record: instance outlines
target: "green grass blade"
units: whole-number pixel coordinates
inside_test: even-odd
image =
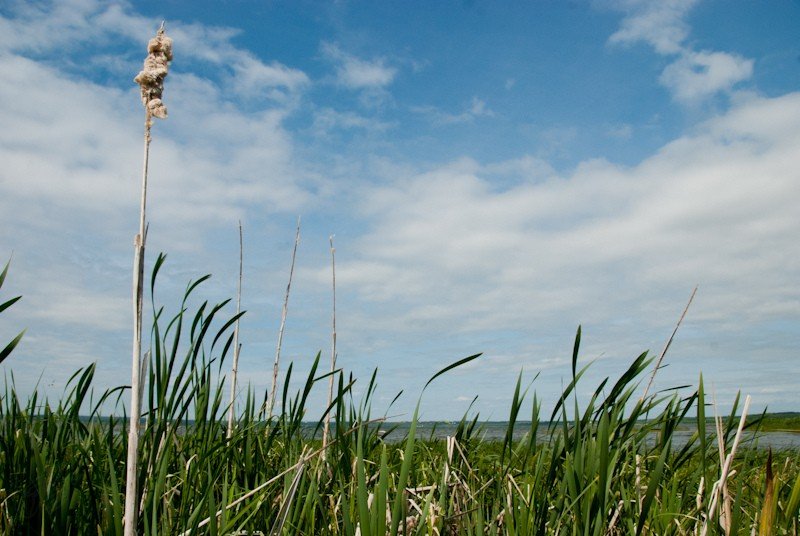
[[[23,330],[9,343],[6,346],[0,353],[0,363],[2,363],[11,353],[18,344],[24,335],[27,330]]]

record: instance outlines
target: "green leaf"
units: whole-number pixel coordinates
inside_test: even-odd
[[[17,345],[22,338],[26,330],[24,330],[16,336],[0,353],[0,364],[4,361]]]
[[[10,259],[6,264],[3,270],[0,274],[0,288],[2,288],[10,263]]]
[[[581,327],[579,324],[577,331],[574,342],[573,352],[572,359],[572,376],[574,380],[576,376],[576,368],[577,360],[579,352],[581,337]]]
[[[641,534],[645,524],[649,510],[651,506],[657,490],[660,486],[664,470],[665,462],[670,450],[670,443],[667,443],[666,447],[663,449],[651,474],[645,496],[642,503],[641,512],[639,518],[636,532],[637,536]]]
[[[432,376],[424,386],[423,391],[427,388],[429,384],[433,382],[436,378],[449,371],[457,367],[467,363],[481,356],[483,353],[479,353],[462,359],[449,365],[442,369]]]
[[[16,297],[1,304],[0,305],[0,312],[1,312],[9,307],[15,303],[20,299],[21,299],[21,295]]]

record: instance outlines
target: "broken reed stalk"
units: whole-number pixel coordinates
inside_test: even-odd
[[[237,294],[236,318],[234,333],[234,352],[232,368],[232,374],[230,396],[230,404],[228,412],[228,417],[227,438],[230,439],[233,433],[234,411],[234,406],[237,380],[239,356],[241,347],[239,343],[239,329],[240,325],[239,318],[241,307],[242,277],[243,275],[243,234],[241,221],[239,221],[239,268]]]
[[[655,364],[654,368],[644,392],[640,400],[644,400],[647,396],[664,357],[671,345],[674,338],[686,315],[698,289],[698,286],[695,286],[691,294],[686,306],[681,315],[671,335],[667,341]]]
[[[140,204],[139,231],[134,240],[133,295],[133,343],[131,377],[131,400],[126,472],[126,484],[124,514],[124,536],[135,536],[137,532],[138,517],[137,498],[138,487],[137,476],[139,432],[140,425],[143,366],[141,356],[141,347],[144,259],[146,236],[146,200],[152,118],[167,118],[167,111],[161,99],[164,81],[168,73],[168,64],[172,59],[172,40],[165,35],[163,21],[155,37],[148,42],[148,55],[144,62],[144,67],[134,80],[140,86],[143,105],[145,106],[145,123],[142,186]]]
[[[279,364],[284,331],[288,310],[288,304],[298,246],[300,238],[300,227],[301,221],[298,216],[295,239],[290,268],[289,277],[282,310],[281,320],[277,342],[275,359],[273,367],[273,374],[268,406],[267,419],[271,418],[273,413],[279,370]]]
[[[726,452],[724,432],[722,419],[717,410],[716,395],[714,390],[713,395],[713,400],[715,427],[717,434],[717,440],[720,468],[724,467]],[[730,498],[726,482],[720,489],[712,488],[712,499],[713,501],[715,491],[720,494],[724,501],[719,518],[719,524],[723,527],[725,535],[729,533],[730,507]]]
[[[332,328],[332,341],[331,364],[330,370],[328,399],[326,408],[330,408],[333,396],[334,376],[333,371],[335,370],[336,360],[336,290],[335,263],[335,250],[333,240],[333,234],[329,238],[331,255],[332,277],[333,299]],[[330,410],[325,417],[325,424],[323,434],[323,448],[327,447],[331,416]]]
[[[720,478],[714,485],[711,496],[711,502],[700,535],[706,536],[708,529],[708,524],[713,518],[721,496],[726,488],[728,477],[732,474],[730,469],[743,433],[751,401],[751,396],[747,394],[743,407],[738,428],[730,451],[726,457],[723,465],[720,471]],[[724,508],[720,515],[720,520],[726,535],[730,530],[730,514],[725,518]],[[721,498],[724,501],[726,497]]]

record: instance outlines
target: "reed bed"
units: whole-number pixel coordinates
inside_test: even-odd
[[[541,415],[541,401],[517,382],[509,397],[508,433],[503,441],[484,441],[478,415],[465,415],[452,436],[442,440],[416,438],[417,412],[402,440],[386,441],[395,426],[372,414],[378,373],[371,375],[364,396],[357,401],[351,391],[356,380],[341,369],[322,373],[318,354],[297,393],[289,391],[294,366],[287,367],[278,410],[271,416],[250,388],[228,435],[225,360],[234,353],[234,326],[240,315],[227,313],[229,303],[203,303],[192,311],[188,305],[208,276],[188,284],[182,303],[171,313],[154,304],[148,369],[144,378],[137,478],[138,517],[132,525],[141,534],[333,534],[352,535],[467,534],[797,534],[800,497],[800,452],[731,451],[739,436],[758,426],[757,418],[744,433],[739,429],[740,399],[716,427],[707,427],[707,403],[702,381],[689,397],[666,391],[639,398],[651,358],[641,353],[619,378],[605,379],[583,403],[575,393],[588,367],[579,368],[580,331],[576,338],[571,379],[549,415]],[[54,403],[35,394],[20,401],[11,376],[0,394],[0,534],[123,534],[128,418],[121,403],[129,385],[93,393],[94,364],[75,372],[62,399]],[[331,406],[315,425],[319,433],[331,414],[329,443],[324,448],[303,422],[309,396],[315,389],[326,391],[329,377],[335,385]],[[678,426],[690,422],[695,434],[687,443],[676,447],[672,439]],[[151,303],[158,304],[155,281],[166,257],[156,259],[149,290]],[[513,428],[521,418],[531,422],[523,440],[514,440]],[[433,376],[425,388],[434,389],[437,376],[476,358],[477,354],[458,361]],[[117,414],[101,416],[101,407],[117,406]]]

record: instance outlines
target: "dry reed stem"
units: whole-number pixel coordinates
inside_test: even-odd
[[[233,433],[234,413],[235,397],[237,381],[239,356],[241,347],[239,343],[239,334],[240,322],[238,317],[240,313],[241,307],[242,280],[243,276],[243,234],[241,221],[239,221],[238,229],[239,231],[239,266],[236,313],[237,317],[235,324],[234,335],[234,353],[232,367],[232,375],[230,395],[230,404],[228,412],[228,417],[227,438],[230,439]]]
[[[305,447],[301,457],[300,464],[291,483],[286,497],[281,505],[278,515],[270,531],[270,536],[279,536],[282,532],[285,524],[292,504],[296,495],[297,490],[305,468],[305,461],[303,457],[305,453]]]
[[[641,398],[641,401],[645,399],[653,383],[655,377],[665,355],[670,347],[677,332],[688,311],[698,289],[698,286],[695,286],[691,294],[686,306],[681,315],[671,335],[667,341],[655,364],[654,368],[644,392]]]
[[[335,263],[335,250],[333,240],[334,236],[332,234],[329,238],[331,255],[332,277],[333,302],[332,325],[332,340],[331,363],[329,382],[328,402],[326,408],[331,406],[333,395],[333,386],[334,378],[333,371],[335,370],[336,360],[336,290]],[[331,416],[330,411],[326,416],[323,434],[323,448],[327,445],[328,440]]]
[[[293,251],[288,282],[282,311],[281,320],[277,342],[275,359],[273,367],[273,374],[267,413],[268,419],[272,416],[274,407],[279,371],[279,364],[284,331],[288,310],[288,304],[298,246],[300,238],[300,226],[301,222],[300,217],[298,217]]]
[[[745,425],[751,399],[750,395],[746,395],[744,404],[739,424],[730,453],[726,456],[724,464],[721,470],[720,478],[714,486],[711,502],[708,513],[701,532],[701,536],[705,536],[707,532],[709,520],[713,519],[716,508],[719,501],[719,497],[726,485],[728,477],[734,474],[730,471],[730,467],[735,456],[741,437]],[[730,531],[729,521],[731,519],[728,516],[727,523],[723,527],[728,535]],[[720,518],[724,517],[720,514]]]
[[[145,242],[146,242],[146,201],[152,117],[166,118],[166,109],[161,100],[164,80],[168,72],[168,64],[172,59],[172,40],[165,35],[164,22],[154,38],[148,42],[148,56],[144,63],[144,68],[134,80],[141,87],[142,99],[145,109],[145,123],[139,231],[134,240],[133,295],[133,341],[131,375],[131,400],[126,469],[126,486],[124,512],[124,536],[135,536],[138,519],[137,497],[138,487],[137,477],[139,430],[140,426],[142,383],[141,340]]]
[[[444,470],[444,476],[443,480],[446,485],[449,480],[450,472],[454,454],[455,445],[456,437],[447,435],[446,440],[446,452],[447,456],[445,461]]]
[[[310,455],[301,454],[300,460],[295,464],[245,494],[237,499],[228,504],[222,509],[217,511],[215,515],[204,519],[196,526],[200,528],[210,523],[212,519],[219,518],[224,512],[236,506],[251,497],[271,484],[277,481],[292,471],[301,467],[316,455],[320,453],[323,449],[319,449]],[[193,532],[189,529],[179,534],[179,536],[189,536]]]
[[[724,433],[722,419],[717,411],[716,396],[715,391],[712,391],[712,398],[714,410],[714,418],[719,458],[720,468],[724,467],[725,461],[725,455],[726,447],[724,441]],[[719,519],[719,523],[725,530],[726,535],[729,531],[730,507],[730,497],[728,493],[727,481],[720,486],[719,481],[712,486],[712,501],[716,487],[721,487],[715,491],[721,494],[723,501],[723,507],[720,513]]]
[[[614,529],[619,518],[622,508],[624,505],[624,501],[620,500],[615,508],[614,512],[607,528],[606,533],[607,536],[614,534]]]

